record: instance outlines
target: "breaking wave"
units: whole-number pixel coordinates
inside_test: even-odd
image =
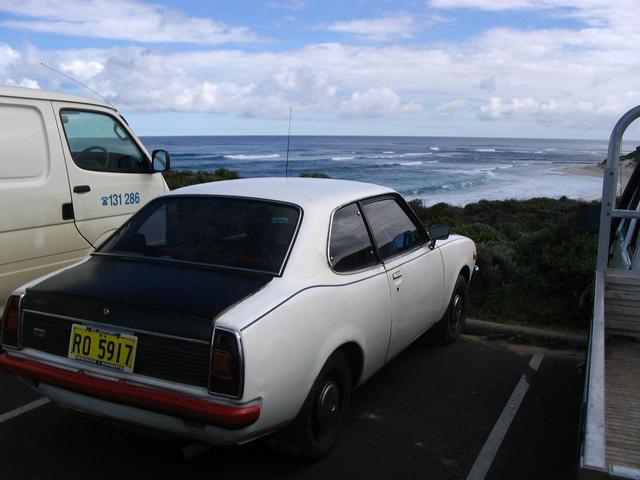
[[[235,160],[251,160],[268,159],[272,159],[279,158],[280,154],[275,153],[273,154],[257,154],[253,155],[249,154],[244,154],[224,155],[224,158]]]

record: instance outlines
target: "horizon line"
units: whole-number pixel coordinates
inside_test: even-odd
[[[608,142],[609,138],[575,138],[553,137],[512,137],[506,136],[502,137],[484,136],[465,136],[443,135],[434,136],[426,135],[382,135],[362,134],[358,135],[336,134],[326,134],[322,135],[310,134],[293,134],[289,137],[342,137],[346,138],[351,137],[390,138],[447,138],[484,139],[507,140],[558,140],[581,141],[587,141]],[[139,137],[281,137],[286,138],[287,134],[167,134],[163,135],[157,134],[140,134]],[[624,142],[640,143],[640,139],[629,139]]]

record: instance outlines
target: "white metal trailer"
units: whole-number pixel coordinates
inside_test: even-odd
[[[588,353],[584,401],[583,434],[580,449],[580,479],[619,478],[640,478],[640,165],[636,167],[622,195],[618,198],[617,191],[622,138],[625,131],[632,122],[640,117],[640,106],[632,109],[620,118],[611,134],[604,174],[594,297],[594,306]]]

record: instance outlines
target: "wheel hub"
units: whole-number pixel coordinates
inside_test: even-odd
[[[317,399],[316,418],[321,431],[325,431],[329,430],[335,422],[337,418],[339,410],[340,394],[340,390],[338,384],[333,381],[329,381],[323,386]]]

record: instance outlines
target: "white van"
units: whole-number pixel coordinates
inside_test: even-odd
[[[169,154],[163,150],[155,150],[151,156],[115,109],[110,105],[86,98],[26,88],[0,87],[0,315],[4,307],[7,297],[17,286],[83,258],[96,246],[144,204],[168,189],[161,173],[169,168]]]

